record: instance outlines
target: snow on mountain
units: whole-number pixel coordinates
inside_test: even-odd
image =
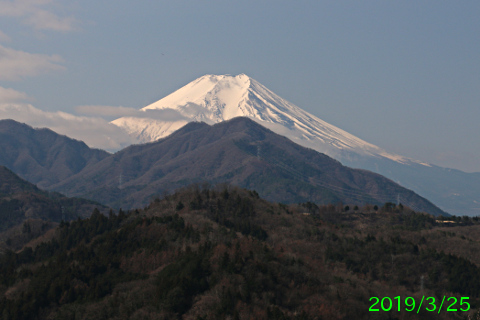
[[[206,75],[193,81],[166,97],[141,109],[143,111],[149,111],[171,109],[178,111],[185,119],[174,121],[164,121],[152,118],[124,117],[111,122],[124,129],[141,142],[150,142],[167,136],[190,121],[203,121],[210,124],[241,116],[250,118],[277,133],[285,136],[299,144],[329,155],[337,159],[357,157],[358,155],[365,156],[381,157],[402,163],[409,163],[413,160],[388,152],[374,145],[360,139],[326,122],[283,99],[255,80],[244,74],[235,76],[227,75]]]

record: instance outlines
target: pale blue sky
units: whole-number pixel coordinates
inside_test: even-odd
[[[480,2],[476,1],[160,1],[89,1],[40,0],[0,1],[0,103],[28,103],[45,112],[64,112],[76,115],[75,107],[86,105],[118,106],[140,108],[159,99],[204,74],[247,74],[284,98],[322,119],[389,151],[442,166],[469,171],[480,171]]]

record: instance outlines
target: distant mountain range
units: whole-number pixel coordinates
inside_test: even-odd
[[[380,204],[399,201],[414,209],[428,212],[435,215],[446,214],[429,201],[385,178],[369,171],[352,169],[325,155],[311,149],[302,147],[245,117],[240,117],[211,126],[196,122],[190,123],[167,137],[152,143],[131,146],[111,155],[90,149],[80,142],[47,131],[58,144],[56,148],[46,148],[41,154],[44,161],[40,163],[36,148],[30,148],[34,141],[40,140],[35,133],[44,134],[46,130],[36,129],[10,121],[5,123],[11,128],[15,128],[18,141],[23,142],[16,147],[24,152],[10,151],[25,161],[23,166],[17,167],[25,177],[35,176],[37,180],[45,184],[49,183],[49,189],[61,192],[69,196],[84,197],[113,207],[132,208],[146,205],[155,197],[192,183],[228,183],[255,190],[263,197],[273,201],[288,203],[304,202],[358,204]],[[85,160],[65,178],[65,172],[61,171],[56,175],[54,163],[63,169],[64,153],[58,151],[73,148],[78,145],[77,156]],[[11,159],[12,163],[19,163],[19,159]]]
[[[241,116],[249,118],[298,144],[326,154],[340,161],[347,166],[366,169],[383,175],[416,192],[432,201],[444,210],[459,215],[480,215],[480,173],[469,173],[440,167],[391,153],[350,134],[326,122],[283,99],[255,80],[244,74],[235,76],[225,75],[206,75],[195,80],[162,99],[143,108],[144,115],[133,117],[122,117],[111,122],[124,129],[141,143],[150,142],[167,136],[191,121],[202,121],[210,124],[217,123]],[[162,116],[154,116],[157,111]]]

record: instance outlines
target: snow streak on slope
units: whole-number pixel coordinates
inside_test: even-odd
[[[362,156],[384,157],[401,163],[418,162],[395,154],[389,153],[378,147],[362,140],[310,114],[280,97],[253,79],[244,74],[235,76],[227,75],[206,75],[190,83],[164,98],[142,109],[144,111],[168,109],[174,109],[187,119],[174,122],[162,121],[154,119],[144,118],[124,117],[111,122],[122,128],[142,142],[150,142],[169,135],[189,121],[203,121],[210,124],[216,123],[239,116],[248,117],[277,133],[287,137],[296,143],[329,155],[338,159]]]
[[[146,118],[128,117],[123,117],[110,122],[123,129],[132,136],[140,143],[145,143],[157,140],[163,137],[167,136],[184,126],[189,121],[181,120],[172,122],[170,121],[164,121]]]

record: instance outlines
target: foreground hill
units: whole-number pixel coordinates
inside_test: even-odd
[[[324,204],[341,202],[351,204],[379,204],[399,201],[413,208],[436,215],[446,214],[432,203],[386,178],[372,172],[348,168],[324,154],[302,147],[247,118],[240,117],[211,126],[204,123],[190,123],[171,135],[154,143],[131,146],[108,157],[94,165],[87,167],[76,175],[52,187],[68,195],[85,197],[116,207],[130,208],[143,206],[155,196],[192,183],[208,182],[213,184],[228,183],[255,190],[263,197],[269,200],[290,203],[311,201]]]
[[[0,164],[9,168],[21,177],[43,188],[47,187],[79,172],[86,166],[93,164],[109,156],[109,153],[102,150],[94,149],[90,149],[84,142],[72,139],[54,132],[48,129],[35,129],[25,124],[20,123],[13,120],[0,120],[0,160]]]
[[[0,307],[3,319],[324,319],[462,319],[478,314],[480,291],[480,256],[476,247],[480,240],[478,219],[455,219],[450,227],[444,227],[431,216],[415,213],[406,208],[387,205],[377,210],[370,206],[349,211],[333,206],[318,206],[312,203],[287,206],[264,201],[254,192],[225,186],[212,188],[190,187],[155,201],[144,209],[104,216],[95,212],[89,219],[62,224],[49,241],[18,253],[8,252],[0,257]],[[370,312],[369,308],[381,308],[371,297],[389,297],[394,301],[398,295],[401,299],[401,305],[394,303],[391,311]],[[434,297],[437,309],[445,295],[452,310],[447,312],[447,305],[439,312],[430,312],[432,305],[419,306],[423,297]],[[411,309],[413,298],[417,308]]]

